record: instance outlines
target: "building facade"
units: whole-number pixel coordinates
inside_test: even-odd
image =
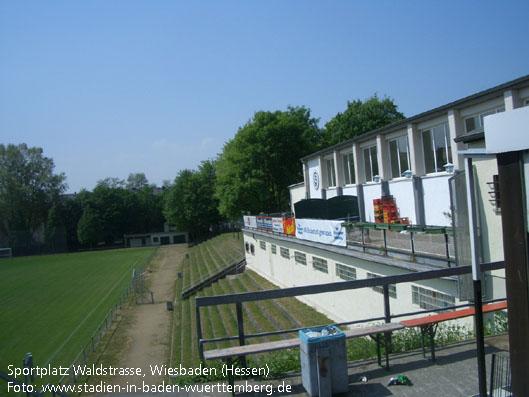
[[[465,167],[463,151],[485,148],[484,120],[488,116],[511,111],[529,104],[529,76],[525,76],[373,131],[302,158],[304,182],[290,186],[291,210],[295,214],[294,203],[304,199],[327,199],[344,195],[357,196],[361,221],[375,222],[373,200],[392,194],[397,205],[400,217],[407,217],[411,224],[454,227],[459,244],[457,265],[470,265],[465,254],[465,232],[460,225],[467,212],[464,177]],[[246,248],[247,266],[281,287],[289,287],[419,272],[439,268],[436,262],[421,262],[412,257],[395,258],[380,250],[362,251],[355,250],[349,241],[341,247],[306,241],[288,234],[275,233],[246,225],[243,231]],[[503,260],[503,246],[501,216],[501,203],[496,192],[498,171],[495,157],[482,156],[473,162],[480,257],[479,262],[485,263]],[[423,309],[433,309],[456,305],[468,300],[471,292],[461,278],[446,278],[422,282],[399,284],[389,290],[392,313],[405,313]],[[337,322],[382,316],[384,302],[379,288],[367,289],[299,297]],[[485,299],[505,298],[505,283],[504,270],[490,272],[484,276]],[[453,216],[459,219],[455,226]]]

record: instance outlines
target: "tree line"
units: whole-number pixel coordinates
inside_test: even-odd
[[[121,240],[124,234],[144,233],[161,231],[165,222],[196,236],[207,232],[222,220],[239,220],[242,211],[274,213],[289,211],[289,195],[288,186],[303,180],[300,158],[316,151],[404,118],[391,98],[374,96],[364,101],[356,100],[348,103],[345,111],[338,114],[321,128],[309,109],[304,107],[289,107],[283,111],[257,111],[247,123],[240,127],[234,137],[226,143],[216,158],[203,161],[196,170],[189,169],[181,170],[172,182],[160,189],[149,183],[144,173],[131,173],[126,181],[111,177],[101,180],[91,192],[84,190],[75,195],[63,195],[67,188],[66,175],[55,173],[53,159],[44,156],[41,148],[29,147],[25,144],[0,144],[0,246],[6,246],[21,254],[34,253],[35,249],[71,251],[100,244],[111,245]]]

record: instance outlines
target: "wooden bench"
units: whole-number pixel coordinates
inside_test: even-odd
[[[293,338],[284,340],[261,343],[245,345],[219,349],[204,351],[204,360],[211,360],[219,359],[226,360],[229,366],[239,362],[238,359],[250,354],[255,354],[284,349],[294,348],[300,346],[299,338]],[[377,354],[379,366],[381,364],[380,335],[384,334],[389,335],[391,332],[402,329],[406,326],[400,323],[385,323],[379,325],[357,328],[344,331],[345,339],[367,336],[375,337],[377,344]],[[389,370],[389,359],[388,338],[384,338],[385,350],[386,366]],[[229,376],[230,386],[234,381],[233,376]]]
[[[425,343],[424,344],[425,335],[428,334],[430,342],[431,357],[432,361],[435,361],[435,342],[434,340],[437,327],[440,322],[458,319],[475,315],[475,307],[470,308],[437,314],[401,321],[401,324],[409,328],[412,327],[420,327],[421,333],[421,343],[424,357],[426,358]],[[483,305],[483,313],[507,309],[507,301],[503,302],[495,303]]]

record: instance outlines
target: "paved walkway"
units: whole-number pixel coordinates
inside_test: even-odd
[[[478,392],[477,365],[474,340],[454,344],[436,349],[436,363],[423,358],[422,351],[417,351],[391,356],[389,371],[378,366],[376,360],[370,360],[358,362],[352,362],[348,363],[349,385],[349,391],[342,396],[369,397],[385,397],[389,396],[410,397],[434,397],[438,396],[463,397],[476,396]],[[252,381],[248,383],[249,387],[262,387],[262,393],[248,392],[237,393],[237,396],[246,397],[274,395],[272,396],[307,396],[301,382],[301,374],[294,374],[279,380],[259,382]],[[156,393],[112,394],[107,397],[125,396],[129,397],[166,396],[232,396],[229,392],[183,391],[176,393]],[[490,373],[491,354],[507,347],[505,335],[494,338],[487,339],[486,348],[487,377]],[[387,386],[388,380],[398,374],[405,374],[413,382],[413,386]],[[288,385],[291,389],[287,392],[278,392],[279,385]],[[272,387],[272,395],[265,389],[268,384]],[[237,382],[237,384],[243,386],[245,382]],[[362,381],[363,376],[367,378],[367,382]]]

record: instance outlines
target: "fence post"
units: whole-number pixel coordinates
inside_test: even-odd
[[[239,345],[241,346],[245,345],[244,326],[243,322],[243,318],[242,303],[237,301],[236,306],[237,321],[238,327]],[[246,359],[245,355],[240,357],[240,362],[243,367],[246,367]]]
[[[390,304],[389,289],[389,284],[383,285],[384,299],[384,308],[385,322],[390,324],[391,320]],[[392,350],[391,341],[391,333],[387,333],[383,336],[385,337],[386,357],[386,365],[389,369],[389,354]]]
[[[196,311],[196,319],[197,335],[198,345],[199,357],[202,362],[205,362],[204,358],[202,340],[202,331],[200,315],[200,308],[201,307],[196,304],[195,313]]]
[[[449,242],[448,235],[445,230],[444,236],[445,242],[445,246],[447,262],[448,267],[451,267],[450,261],[449,246]]]
[[[362,244],[363,252],[367,251],[366,250],[365,241],[364,229],[362,226],[361,231]]]
[[[384,255],[387,255],[387,244],[386,229],[383,229],[383,234],[384,250]]]
[[[413,239],[414,233],[413,231],[410,232],[410,236],[411,252],[414,257],[415,255],[414,238]]]

